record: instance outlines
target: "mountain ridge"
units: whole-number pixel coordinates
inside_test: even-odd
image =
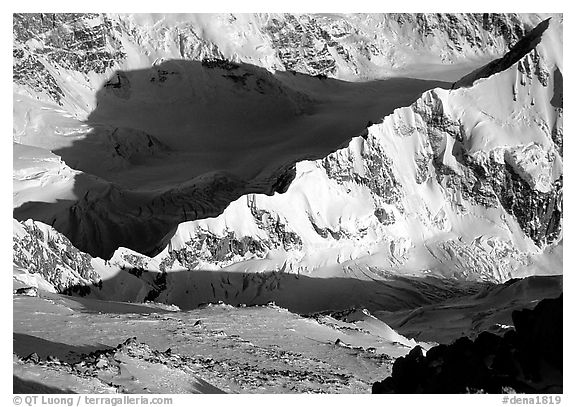
[[[322,275],[345,275],[347,267],[333,267],[360,259],[363,267],[377,266],[378,272],[438,273],[452,277],[503,281],[526,267],[551,244],[561,241],[562,169],[561,151],[562,109],[556,102],[562,64],[548,46],[559,30],[546,30],[543,42],[511,67],[466,89],[448,91],[411,89],[413,96],[393,99],[410,87],[437,83],[396,78],[367,83],[345,83],[321,73],[314,76],[289,71],[272,73],[240,62],[220,60],[218,52],[198,61],[154,61],[153,66],[136,72],[120,71],[105,82],[100,93],[115,103],[106,109],[141,125],[147,120],[158,123],[158,110],[140,116],[132,114],[125,103],[134,99],[146,104],[151,95],[161,95],[167,107],[175,101],[172,90],[191,84],[185,75],[189,71],[214,80],[224,95],[235,94],[237,107],[249,102],[246,94],[265,95],[257,105],[270,109],[267,96],[286,101],[292,116],[327,121],[326,134],[340,132],[341,140],[310,153],[307,137],[291,142],[295,155],[276,156],[264,148],[261,155],[272,163],[250,174],[252,157],[247,162],[221,159],[232,171],[199,173],[197,178],[189,180],[193,167],[178,163],[176,152],[182,149],[183,138],[153,130],[121,125],[100,104],[91,115],[93,128],[77,121],[75,114],[34,105],[34,112],[49,112],[21,125],[21,117],[31,117],[27,106],[16,114],[15,140],[50,148],[63,158],[56,171],[39,169],[43,179],[21,170],[17,174],[15,217],[22,220],[33,217],[64,231],[76,247],[97,257],[112,258],[119,245],[156,256],[159,270],[229,267],[233,270],[258,271],[273,269]],[[293,202],[304,202],[297,220],[281,197],[303,178],[320,180],[321,188],[308,189]],[[330,123],[351,107],[349,94],[362,101],[352,129]],[[25,201],[50,179],[64,188],[41,199],[46,202],[32,205]],[[104,30],[101,38],[72,31],[71,44],[86,36],[86,56],[93,47],[110,47]],[[213,94],[194,84],[198,104],[218,103]],[[39,47],[37,34],[24,34],[18,47]],[[317,196],[322,189],[327,202],[342,202],[343,208],[318,206]],[[308,121],[292,133],[318,134]],[[199,156],[181,154],[180,161],[197,165]],[[63,31],[77,23],[66,23],[68,18],[82,22],[84,16],[64,16]],[[506,45],[524,33],[521,29],[512,29]],[[202,135],[213,120],[206,120],[195,132]],[[473,224],[484,234],[465,235]],[[166,160],[170,173],[153,166]],[[283,151],[291,144],[279,143],[275,151]],[[410,157],[403,165],[395,160],[399,157]],[[172,185],[163,184],[165,177],[173,177]],[[528,141],[519,139],[521,133],[530,135]],[[381,97],[382,106],[374,103],[374,97]],[[205,162],[214,164],[214,153]],[[214,151],[226,151],[217,143]],[[285,206],[271,210],[269,204]],[[230,221],[240,216],[244,223]],[[506,133],[498,128],[506,122]],[[492,92],[501,98],[489,99]],[[21,74],[15,69],[16,83]],[[214,219],[189,220],[218,216]]]

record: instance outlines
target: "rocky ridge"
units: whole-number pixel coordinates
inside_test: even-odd
[[[94,89],[115,69],[126,68],[127,60],[134,52],[140,52],[154,62],[165,59],[201,60],[207,58],[225,59],[256,64],[271,69],[291,70],[308,74],[335,77],[356,75],[368,79],[376,73],[406,67],[420,53],[439,58],[439,63],[454,63],[468,57],[486,54],[495,55],[506,50],[519,39],[532,24],[529,16],[512,14],[385,14],[374,16],[350,15],[346,16],[294,14],[268,15],[217,15],[210,23],[223,28],[219,36],[213,33],[202,18],[181,16],[154,17],[159,21],[125,15],[112,15],[92,13],[16,13],[13,18],[14,46],[13,51],[14,81],[22,90],[29,89],[51,101],[80,113],[90,108],[90,100],[75,92],[61,77],[69,74],[80,86]],[[251,41],[238,34],[244,31],[262,42],[255,53],[246,52]],[[399,45],[405,38],[409,38],[412,54]],[[230,49],[230,42],[239,43],[239,47]],[[161,33],[155,36],[152,32],[152,27]],[[404,31],[412,33],[409,37],[403,36]],[[401,35],[388,35],[397,32]]]
[[[23,222],[14,221],[13,252],[13,266],[23,272],[14,278],[20,279],[24,278],[24,284],[28,283],[26,276],[38,277],[48,283],[56,292],[67,293],[77,293],[81,295],[89,294],[91,288],[101,287],[102,283],[101,277],[95,270],[91,262],[92,257],[80,251],[72,245],[67,238],[50,227],[41,223],[30,220]]]
[[[167,252],[169,258],[186,258],[185,252],[199,244],[211,255],[202,257],[203,261],[223,267],[241,259],[262,258],[271,250],[304,251],[317,240],[324,241],[323,246],[353,244],[359,246],[381,239],[396,247],[417,244],[413,237],[404,235],[404,240],[389,231],[418,215],[419,228],[436,230],[435,234],[451,230],[462,235],[467,234],[464,230],[456,232],[455,217],[478,216],[483,212],[498,211],[500,217],[511,216],[520,228],[520,232],[510,229],[507,235],[497,234],[489,240],[486,255],[482,254],[484,243],[468,245],[461,241],[449,239],[436,246],[442,251],[461,253],[465,264],[475,263],[476,273],[486,278],[505,279],[517,268],[526,264],[525,254],[515,241],[521,235],[528,237],[537,249],[555,243],[562,235],[562,160],[548,123],[539,123],[548,108],[546,99],[529,102],[528,120],[535,121],[533,138],[513,144],[502,144],[482,151],[474,148],[474,128],[452,107],[463,93],[468,98],[485,91],[473,89],[447,92],[440,90],[428,91],[409,108],[398,109],[382,122],[368,127],[368,135],[351,140],[349,145],[318,161],[298,163],[296,178],[291,188],[299,188],[306,178],[327,184],[326,192],[334,202],[340,194],[347,194],[352,203],[366,196],[373,213],[355,213],[356,223],[347,224],[345,219],[327,221],[326,214],[314,213],[312,195],[305,195],[308,202],[306,226],[286,217],[287,209],[280,209],[279,201],[299,199],[297,193],[269,198],[257,195],[248,195],[232,203],[218,219],[225,223],[234,213],[253,218],[258,231],[244,237],[237,231],[226,229],[219,232],[218,222],[191,222],[182,224]],[[520,85],[524,92],[551,94],[553,85],[548,82],[550,67],[539,62],[534,49],[507,71],[507,75],[523,75]],[[432,188],[449,203],[439,209],[432,199],[417,203],[411,198],[425,188]],[[203,237],[212,227],[215,234],[227,242],[224,248],[212,245]],[[485,106],[478,104],[472,108],[485,114],[487,122],[498,125],[501,119],[484,113]],[[483,87],[498,87],[503,74],[490,79]],[[563,110],[556,107],[552,120],[558,126]],[[511,92],[504,96],[512,103],[525,103],[516,101],[516,95]],[[538,82],[532,82],[531,72],[540,72]],[[487,269],[474,258],[486,258]],[[268,220],[273,219],[274,223],[262,222],[262,215]],[[412,157],[414,161],[406,165],[406,157]],[[180,265],[195,266],[186,260]]]
[[[451,344],[433,347],[424,354],[419,346],[413,348],[409,354],[396,360],[390,377],[373,385],[372,393],[545,393],[562,393],[562,309],[562,296],[554,299],[544,299],[532,310],[513,311],[512,318],[515,328],[500,336],[484,331],[473,341],[466,337],[459,338]]]
[[[92,231],[75,240],[84,249],[98,236],[123,234],[147,236],[168,247],[154,259],[142,255],[140,263],[160,272],[232,266],[249,260],[263,260],[280,251],[278,259],[261,267],[290,272],[311,271],[327,263],[315,260],[298,267],[298,263],[312,253],[327,250],[341,251],[331,265],[369,256],[381,248],[390,256],[379,268],[392,271],[408,263],[410,252],[423,243],[434,259],[457,259],[456,264],[446,266],[448,275],[502,281],[528,262],[527,255],[558,241],[562,235],[562,75],[539,45],[504,72],[498,73],[469,89],[428,91],[409,108],[398,109],[380,123],[370,123],[366,136],[353,139],[348,145],[320,160],[291,163],[275,172],[268,192],[272,197],[247,193],[244,182],[231,176],[208,177],[163,193],[131,216],[147,218],[147,227],[125,231],[118,227],[127,207],[111,210],[106,201],[139,199],[113,184],[99,185],[70,205],[71,223]],[[48,65],[87,74],[111,68],[92,66],[90,52],[103,52],[125,42],[124,31],[131,32],[140,47],[151,41],[168,53],[174,33],[166,28],[164,40],[146,34],[147,25],[125,17],[69,14],[49,17],[41,15],[15,16],[16,49],[38,50]],[[387,15],[387,24],[408,27],[416,23],[425,39],[438,29],[465,40],[466,47],[452,47],[455,54],[489,43],[500,50],[502,38],[508,48],[524,33],[524,16],[423,16]],[[483,100],[484,94],[502,88],[510,89],[503,97],[522,111],[519,122],[526,122],[534,140],[514,141],[480,151],[474,147],[474,123],[453,107],[463,100],[475,102],[471,111],[483,115],[486,123],[501,126],[504,119],[488,112],[490,104]],[[308,201],[303,208],[304,218],[295,220],[282,205],[291,196],[293,186],[306,180],[322,181],[325,195],[335,202],[346,196],[367,210],[352,208],[342,217],[336,220],[313,200],[314,192],[306,190],[293,194]],[[155,154],[164,148],[156,138],[127,129],[112,132],[111,144],[117,143],[116,154],[125,165],[137,163],[139,154]],[[270,21],[275,41],[291,37],[285,31],[327,38],[329,17],[290,16]],[[214,224],[209,221],[183,222],[174,236],[157,236],[148,232],[160,229],[166,218],[156,216],[169,206],[181,206],[183,220],[215,216],[236,197]],[[490,212],[490,223],[504,218],[506,231],[460,239],[459,218],[480,218]],[[180,50],[196,49],[184,58],[204,58],[204,63],[233,72],[238,64],[217,58],[227,57],[224,50],[205,52],[207,39],[195,49],[182,33]],[[300,50],[288,58],[290,67],[309,73],[337,75],[316,70]],[[217,224],[241,213],[253,226],[248,233],[233,226]],[[79,44],[87,58],[81,59],[62,52]],[[414,196],[433,189],[435,197],[415,203]],[[331,38],[345,38],[337,24],[331,24]],[[103,58],[121,65],[124,56],[119,53]],[[118,219],[103,229],[101,218]],[[552,98],[554,111],[549,117],[544,114]],[[163,83],[170,73],[158,73],[157,81]],[[113,77],[106,91],[117,92]],[[18,85],[29,86],[33,81],[16,79]],[[454,25],[464,18],[463,33]],[[512,89],[505,79],[514,74]],[[435,242],[436,237],[447,233],[447,237]],[[437,197],[448,203],[439,207]],[[384,25],[367,18],[368,24]],[[488,36],[477,30],[480,23]],[[68,220],[53,219],[54,225]],[[100,248],[109,253],[115,248]],[[89,177],[89,187],[96,181]]]

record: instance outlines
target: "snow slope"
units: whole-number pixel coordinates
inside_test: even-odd
[[[563,290],[562,276],[532,276],[522,279],[510,280],[501,285],[488,287],[474,295],[448,299],[444,302],[395,312],[385,311],[375,312],[375,316],[406,336],[420,340],[442,343],[449,343],[460,336],[466,336],[473,339],[483,331],[491,332],[500,335],[511,329],[513,325],[511,315],[513,310],[525,308],[533,308],[542,298],[555,298],[561,294]]]
[[[347,268],[346,261],[365,268],[371,266],[382,272],[432,274],[453,277],[502,281],[516,275],[523,275],[548,244],[557,244],[561,237],[562,187],[562,150],[557,135],[561,130],[562,108],[549,103],[557,96],[561,75],[550,73],[559,71],[556,54],[541,50],[539,46],[513,66],[477,83],[473,87],[450,90],[435,89],[427,92],[410,107],[397,109],[380,122],[369,127],[367,135],[355,138],[345,147],[320,160],[298,162],[294,179],[285,193],[245,195],[233,202],[217,217],[182,223],[164,251],[154,259],[159,270],[224,267],[230,271],[254,271],[277,270],[282,272],[337,277]],[[561,268],[544,272],[561,273]]]
[[[192,188],[191,183],[208,193],[212,190],[203,184],[221,182],[234,192],[215,198],[211,212],[195,207],[178,214],[178,221],[220,212],[235,194],[235,189],[261,191],[286,170],[284,161],[294,161],[305,156],[324,156],[364,129],[367,123],[379,120],[396,107],[411,103],[424,89],[439,85],[433,82],[386,81],[358,87],[320,80],[315,83],[300,75],[280,74],[288,71],[347,79],[364,80],[403,75],[414,76],[410,67],[434,66],[452,72],[459,63],[474,64],[503,52],[542,17],[534,15],[392,14],[370,15],[107,15],[70,13],[14,15],[15,142],[55,150],[69,166],[113,183],[109,206],[120,206],[115,212],[128,212],[137,217],[147,203],[153,212],[165,205],[180,195],[186,201],[203,199],[186,191],[159,197],[167,189]],[[108,258],[117,244],[148,252],[154,251],[152,241],[139,244],[98,219],[67,220],[59,213],[35,218],[51,224],[54,217],[60,218],[56,229],[65,230],[63,223],[81,223],[87,230],[75,238],[68,229],[67,234],[80,249]],[[208,58],[224,58],[280,72],[274,77],[263,70],[252,68],[222,72],[218,69],[202,69],[198,62]],[[121,237],[109,247],[89,247],[95,234]],[[76,197],[86,195],[85,177],[76,177]],[[238,147],[250,149],[251,163],[244,161]],[[288,149],[277,143],[283,137],[295,141]],[[42,209],[36,208],[17,215],[21,220]],[[144,234],[166,234],[152,225]],[[134,184],[148,193],[133,195]],[[243,91],[260,92],[254,99]],[[98,206],[93,200],[78,207]],[[214,151],[235,153],[215,156]],[[190,108],[196,113],[191,124]],[[179,154],[166,154],[165,147]],[[131,226],[143,232],[146,226]],[[272,149],[289,150],[286,155]],[[232,171],[232,176],[217,171]],[[184,107],[173,109],[173,103]],[[192,181],[202,173],[204,178]]]
[[[354,321],[328,320],[302,317],[275,306],[237,308],[221,305],[213,305],[188,312],[170,311],[150,306],[106,302],[107,310],[103,311],[98,302],[84,299],[77,300],[57,295],[47,295],[40,298],[14,297],[15,324],[14,329],[14,376],[26,383],[36,383],[71,391],[110,392],[118,388],[124,393],[192,393],[199,392],[264,393],[294,392],[303,393],[356,393],[369,391],[372,380],[389,373],[391,358],[406,354],[416,343],[396,334],[382,322],[365,313]],[[27,363],[25,358],[34,351],[42,364]],[[49,356],[59,359],[58,363],[45,362]],[[53,330],[54,325],[67,326],[67,330]],[[421,343],[426,349],[431,345]]]
[[[18,143],[49,148],[62,157],[67,166],[83,172],[75,174],[72,192],[66,189],[56,197],[64,202],[58,205],[34,204],[40,199],[20,206],[16,212],[19,219],[34,218],[50,224],[68,236],[78,248],[95,255],[108,258],[119,245],[143,252],[152,252],[159,240],[181,221],[217,215],[230,202],[246,192],[271,193],[289,182],[293,164],[304,157],[323,157],[353,136],[361,134],[369,123],[377,120],[398,106],[408,105],[425,90],[443,83],[405,79],[395,79],[359,84],[288,74],[272,74],[260,68],[249,66],[213,67],[190,61],[170,61],[155,68],[124,73],[121,88],[105,87],[98,95],[99,105],[87,120],[93,128],[87,132],[45,137],[45,133],[28,131],[29,125],[17,137]],[[173,75],[157,87],[149,82],[165,70]],[[127,225],[122,231],[115,226],[120,222]],[[102,237],[97,241],[91,237],[97,234]]]
[[[155,304],[134,304],[40,293],[39,297],[14,296],[13,351],[14,393],[88,392],[93,393],[259,393],[364,393],[370,390],[372,382],[390,376],[393,361],[418,345],[427,351],[433,344],[409,339],[411,334],[437,338],[442,343],[448,343],[461,334],[472,336],[487,328],[498,333],[508,330],[512,310],[534,306],[539,298],[552,297],[561,289],[561,278],[533,277],[528,279],[488,287],[479,294],[463,296],[421,308],[377,313],[378,319],[365,309],[352,309],[301,316],[274,305],[237,307],[221,304],[210,304],[194,310],[184,311]],[[401,336],[396,330],[411,332]],[[384,320],[397,327],[393,329]]]

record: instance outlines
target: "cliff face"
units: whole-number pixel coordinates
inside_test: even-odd
[[[291,70],[308,74],[350,79],[372,79],[398,72],[414,70],[423,59],[430,64],[456,64],[471,58],[489,58],[504,52],[537,23],[538,19],[530,15],[478,14],[401,14],[355,15],[260,14],[254,15],[119,15],[68,13],[14,14],[13,34],[14,82],[28,92],[63,106],[77,114],[86,114],[94,107],[88,94],[99,87],[114,70],[142,68],[166,59],[198,60],[216,58],[248,63],[270,69]]]
[[[87,294],[91,291],[90,287],[102,286],[101,277],[95,270],[91,262],[92,258],[88,255],[81,252],[72,245],[69,240],[50,227],[41,223],[29,220],[21,223],[14,220],[13,254],[14,274],[15,280],[22,284],[34,286],[46,290],[58,292]]]

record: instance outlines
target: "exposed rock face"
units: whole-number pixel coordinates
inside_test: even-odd
[[[402,187],[394,175],[393,170],[394,166],[392,160],[387,156],[383,146],[373,137],[366,137],[366,141],[361,143],[363,144],[362,151],[361,160],[358,164],[362,165],[361,171],[357,167],[345,165],[348,162],[353,164],[355,160],[354,151],[349,148],[343,149],[329,156],[321,161],[324,168],[329,179],[333,179],[339,184],[352,183],[366,187],[385,204],[394,204],[400,202],[402,193]]]
[[[174,58],[201,60],[207,58],[226,59],[258,64],[267,68],[289,70],[315,75],[340,77],[353,75],[368,78],[391,69],[404,68],[420,53],[439,58],[439,63],[454,63],[470,56],[501,53],[523,36],[527,23],[527,16],[512,14],[387,14],[370,16],[356,15],[345,16],[294,14],[268,15],[217,15],[209,23],[222,29],[216,35],[201,17],[172,16],[163,21],[163,16],[152,17],[148,20],[127,15],[111,15],[92,13],[16,13],[13,18],[14,46],[14,81],[19,85],[44,95],[46,99],[70,107],[70,103],[85,110],[90,100],[66,102],[79,96],[59,76],[78,72],[81,76],[73,75],[73,80],[84,86],[94,88],[114,69],[124,68],[131,53],[137,50],[151,59]],[[251,48],[250,41],[236,33],[246,33],[262,42],[256,51],[245,51]],[[240,46],[236,49],[230,47],[230,41],[240,41]],[[399,41],[410,41],[409,47],[400,46]]]
[[[522,145],[470,153],[463,142],[465,138],[469,139],[471,135],[466,133],[462,123],[451,119],[444,111],[442,100],[433,90],[412,107],[425,124],[424,129],[427,133],[431,150],[431,162],[434,167],[437,181],[448,191],[459,192],[468,201],[487,207],[502,207],[516,218],[524,232],[540,247],[556,241],[561,232],[562,196],[563,177],[558,175],[554,167],[562,161],[550,147],[543,147],[539,144],[532,142]],[[444,161],[446,137],[453,139],[454,146],[452,150],[455,160],[451,165],[446,165]],[[419,158],[418,182],[423,180],[425,158]],[[548,140],[553,142],[552,135],[545,134]]]
[[[126,57],[122,51],[109,52],[106,45],[110,45],[115,48],[120,46],[119,40],[109,36],[113,33],[112,23],[106,16],[98,14],[68,13],[55,14],[32,13],[28,14],[14,14],[14,21],[13,30],[17,44],[24,44],[31,39],[41,47],[34,49],[37,54],[45,57],[47,62],[86,73],[91,72],[102,73]]]
[[[512,315],[515,330],[508,332],[502,337],[486,332],[479,335],[474,342],[464,336],[449,345],[440,345],[430,349],[424,356],[420,347],[415,347],[407,356],[397,359],[393,367],[392,375],[383,381],[374,383],[372,393],[562,393],[562,354],[562,323],[563,305],[561,296],[555,299],[544,299],[532,310],[514,311]]]
[[[392,14],[376,16],[349,16],[343,18],[321,15],[296,15],[272,16],[264,27],[265,32],[271,37],[271,41],[284,68],[314,75],[337,75],[347,70],[357,75],[363,75],[367,65],[387,64],[384,60],[392,61],[391,66],[402,66],[402,53],[406,52],[395,47],[395,38],[385,33],[411,31],[412,35],[406,39],[414,49],[427,46],[437,51],[442,62],[456,62],[461,54],[485,52],[487,49],[504,50],[524,35],[525,27],[519,16],[498,14],[417,14]]]
[[[59,292],[78,292],[83,295],[90,291],[90,286],[96,286],[101,284],[101,277],[94,269],[91,263],[92,257],[80,251],[72,245],[68,239],[47,225],[30,220],[25,222],[14,221],[13,252],[13,260],[14,266],[26,271],[27,274],[38,275],[51,285]],[[16,294],[29,295],[23,291]]]
[[[58,70],[62,69],[87,74],[92,73],[103,74],[126,58],[120,39],[113,28],[113,23],[106,16],[98,14],[70,13],[53,14],[47,13],[34,13],[20,14],[16,13],[13,17],[14,49],[14,82],[21,85],[49,95],[50,99],[60,104],[65,94],[57,82]]]

